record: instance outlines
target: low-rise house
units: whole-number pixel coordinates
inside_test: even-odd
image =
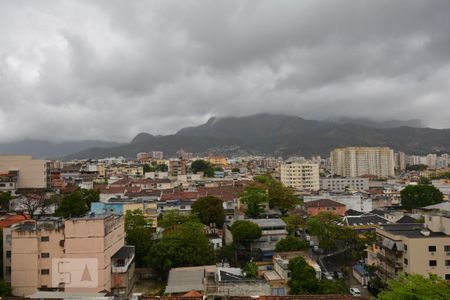
[[[286,223],[281,219],[247,219],[256,224],[261,228],[262,232],[262,236],[258,240],[254,241],[251,245],[253,251],[260,251],[263,259],[272,259],[274,252],[276,243],[280,240],[286,238],[288,234],[287,227]]]
[[[310,201],[305,203],[304,202],[305,209],[306,209],[309,216],[315,216],[321,213],[322,212],[328,212],[341,216],[345,215],[346,207],[345,205],[335,201],[327,199],[321,199],[319,200]]]

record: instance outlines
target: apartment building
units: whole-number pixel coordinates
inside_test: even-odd
[[[285,222],[281,219],[247,219],[256,224],[261,228],[262,232],[262,236],[257,240],[253,242],[251,246],[254,251],[261,251],[263,257],[272,257],[274,252],[276,243],[280,240],[286,238],[288,234],[287,230],[287,226]]]
[[[311,163],[288,162],[281,164],[280,169],[281,181],[285,186],[301,190],[306,190],[315,191],[320,189],[319,174],[319,165]]]
[[[435,274],[446,280],[450,280],[450,215],[426,215],[424,224],[410,223],[412,224],[387,224],[379,226],[376,230],[377,240],[375,244],[368,247],[367,263],[378,267],[378,275],[382,280],[386,280],[394,278],[401,273],[410,274],[418,274],[426,276],[429,274]]]
[[[337,148],[331,152],[331,170],[333,174],[345,177],[356,177],[364,175],[370,175],[380,177],[390,177],[395,175],[394,172],[395,162],[393,150],[387,147],[349,147],[345,148]]]
[[[367,191],[369,188],[369,178],[364,178],[357,177],[355,178],[320,178],[320,190],[326,190],[332,192],[358,191]]]
[[[134,265],[134,249],[126,251],[124,249],[124,221],[123,216],[111,215],[93,215],[65,220],[58,218],[48,218],[37,220],[31,220],[16,224],[4,231],[4,249],[5,253],[4,270],[9,276],[10,282],[14,295],[19,296],[29,295],[39,290],[44,291],[62,291],[74,293],[95,293],[106,290],[120,296],[132,288],[123,283],[134,284],[133,280],[117,280],[118,277],[133,279]]]
[[[23,155],[0,155],[0,174],[9,174],[13,173],[17,176],[16,187],[18,189],[44,189],[48,187],[48,165],[47,161],[43,160],[34,160],[31,156]]]

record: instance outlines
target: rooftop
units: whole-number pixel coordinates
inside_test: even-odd
[[[318,200],[315,200],[304,203],[304,205],[306,208],[319,207],[345,207],[345,205],[335,201],[328,199],[322,199]]]
[[[430,235],[425,235],[420,232],[424,230],[424,228],[422,224],[415,223],[417,224],[405,223],[407,224],[386,224],[381,226],[381,228],[385,231],[394,235],[398,235],[403,236],[410,238],[419,238],[442,237],[448,237],[448,236],[441,232],[436,232],[428,231]]]
[[[282,227],[286,227],[286,223],[281,219],[277,218],[273,219],[248,219],[248,221],[250,221],[256,224],[260,227],[263,228]]]

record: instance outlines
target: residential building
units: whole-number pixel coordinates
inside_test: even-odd
[[[49,183],[48,176],[49,174],[47,161],[43,160],[34,160],[31,156],[23,155],[0,155],[0,174],[15,174],[17,177],[16,185],[17,189],[46,189]]]
[[[425,215],[425,224],[412,223],[392,224],[381,225],[376,230],[377,240],[375,244],[368,247],[367,263],[378,267],[378,276],[383,280],[391,279],[402,273],[409,274],[418,274],[426,276],[429,274],[435,274],[446,280],[450,280],[450,218],[448,214]]]
[[[161,151],[151,151],[150,153],[153,160],[162,160],[164,156],[164,153]]]
[[[316,191],[320,189],[319,174],[319,165],[311,163],[288,162],[281,164],[280,169],[281,177],[281,181],[285,186],[301,190],[305,190]]]
[[[337,175],[347,177],[356,177],[364,175],[370,175],[380,177],[391,177],[395,175],[394,171],[395,163],[393,150],[387,147],[349,147],[345,148],[337,148],[331,152],[331,173]]]
[[[247,219],[256,224],[261,228],[262,232],[262,236],[257,240],[253,242],[251,246],[254,251],[260,251],[264,259],[265,258],[269,258],[271,259],[274,253],[276,243],[280,240],[286,238],[287,234],[288,235],[286,223],[281,219]]]
[[[223,167],[227,166],[227,157],[223,156],[209,156],[208,159],[209,162],[212,166]]]
[[[322,212],[330,212],[337,215],[341,216],[345,216],[344,215],[346,211],[346,207],[345,205],[335,201],[327,199],[319,199],[321,200],[316,200],[305,203],[304,204],[305,207],[307,211],[308,216],[315,216]]]
[[[180,149],[180,150],[176,152],[176,157],[184,161],[188,161],[193,158],[193,153],[185,151],[184,149]]]
[[[367,178],[355,177],[357,178],[320,178],[320,190],[326,190],[332,192],[358,191],[367,191],[369,188],[369,179]]]
[[[369,212],[373,209],[372,204],[372,199],[368,198],[362,197],[361,193],[325,193],[325,192],[318,195],[312,195],[304,196],[303,199],[304,203],[317,200],[325,199],[329,199],[340,203],[345,205],[347,209],[351,209],[356,211],[365,212]]]
[[[64,220],[60,218],[50,218],[26,221],[12,226],[9,231],[4,231],[4,249],[10,249],[10,260],[6,261],[5,270],[11,270],[11,285],[14,295],[19,296],[29,295],[39,290],[92,293],[107,291],[122,295],[124,290],[130,291],[130,287],[126,287],[113,281],[114,275],[127,273],[127,278],[133,278],[134,265],[131,261],[134,255],[129,254],[127,263],[116,269],[112,267],[119,267],[118,262],[113,260],[114,255],[118,260],[124,244],[124,221],[123,216],[113,215],[98,215],[92,214],[85,217]]]

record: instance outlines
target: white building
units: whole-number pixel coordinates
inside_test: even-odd
[[[358,191],[367,191],[369,188],[369,178],[363,178],[358,177],[354,178],[320,178],[320,190],[327,190],[333,192],[344,192],[349,190]]]
[[[395,163],[394,154],[393,150],[387,147],[349,147],[345,148],[337,148],[331,152],[331,162],[332,174],[334,174],[346,177],[356,177],[364,175],[371,175],[381,177],[390,177],[395,175],[394,171]]]
[[[345,205],[348,211],[350,209],[366,213],[372,211],[373,207],[372,204],[372,200],[361,197],[360,193],[352,194],[336,194],[336,195],[328,193],[321,193],[320,195],[304,196],[303,200],[305,204],[306,203],[312,201],[324,199],[329,199]]]
[[[281,181],[285,186],[290,187],[297,189],[304,190],[310,190],[314,191],[320,189],[319,174],[319,164],[308,163],[288,162],[281,164],[280,170],[281,176]]]

